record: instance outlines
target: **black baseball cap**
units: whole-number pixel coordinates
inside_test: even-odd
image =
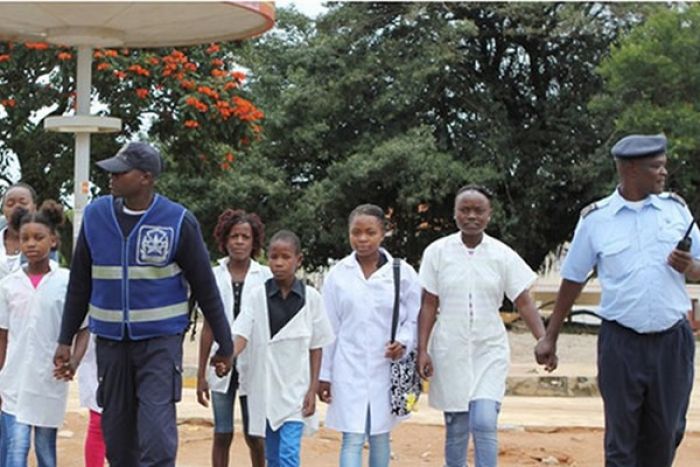
[[[130,142],[121,148],[115,156],[96,162],[97,166],[106,171],[112,173],[121,173],[136,169],[146,172],[150,172],[154,178],[159,176],[163,168],[163,162],[160,153],[153,147],[147,143],[139,142]]]

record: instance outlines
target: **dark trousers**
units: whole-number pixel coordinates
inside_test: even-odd
[[[137,467],[174,466],[178,444],[175,403],[180,400],[182,389],[182,335],[153,338],[141,341],[113,341],[101,338],[96,339],[96,349],[99,383],[97,394],[98,403],[103,408],[102,427],[108,461],[112,467]]]
[[[605,419],[605,448],[606,466],[655,467],[671,466],[676,450],[682,439],[685,429],[686,417],[694,375],[694,364],[695,342],[689,323],[684,319],[671,328],[659,333],[641,334],[611,321],[603,321],[598,338],[598,383],[604,403]]]

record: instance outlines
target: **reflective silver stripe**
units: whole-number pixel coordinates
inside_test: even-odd
[[[160,279],[172,277],[181,273],[181,269],[176,263],[171,263],[164,267],[146,266],[129,266],[128,271],[129,279]],[[92,265],[92,279],[122,280],[122,266],[98,266]]]
[[[138,322],[155,321],[187,315],[188,312],[187,301],[163,307],[152,308],[148,309],[130,310],[128,314],[130,322]],[[103,309],[90,305],[89,310],[90,316],[98,320],[108,322],[123,322],[123,310],[111,310]]]

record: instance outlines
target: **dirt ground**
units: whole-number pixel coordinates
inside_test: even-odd
[[[603,466],[603,430],[598,428],[580,428],[566,427],[534,428],[510,427],[499,432],[499,466],[557,465],[578,466]],[[416,467],[442,467],[443,426],[405,422],[396,428],[392,434],[393,466]],[[212,419],[196,415],[183,420],[179,428],[180,440],[177,465],[181,467],[210,466]],[[88,414],[84,408],[68,412],[64,428],[59,432],[58,449],[58,466],[63,467],[82,467],[82,449]],[[302,450],[302,466],[307,467],[328,467],[337,466],[341,438],[338,433],[323,428],[313,437],[304,439]],[[563,334],[559,346],[560,362],[577,362],[595,366],[595,334]],[[513,364],[532,362],[533,337],[516,326],[509,334]],[[678,452],[675,465],[679,467],[697,466],[700,458],[700,431],[687,434]],[[231,466],[250,466],[242,435],[237,430],[232,449]],[[185,343],[185,362],[194,363],[196,343]],[[557,398],[552,398],[552,403],[556,404]],[[238,419],[235,428],[240,426]]]
[[[603,466],[602,451],[602,431],[598,429],[564,428],[539,428],[523,430],[499,431],[499,466],[557,465],[578,466]],[[444,437],[443,427],[403,423],[392,433],[393,466],[422,467],[442,465],[442,445]],[[177,465],[183,467],[208,466],[211,443],[211,423],[206,420],[191,420],[179,425],[180,443]],[[321,429],[313,438],[304,438],[302,450],[302,466],[307,467],[328,467],[337,465],[340,445],[340,436],[331,430]],[[69,413],[58,444],[59,467],[82,467],[82,445],[87,417],[78,413]],[[690,467],[698,464],[700,456],[700,433],[689,433],[686,437],[678,453],[675,465],[679,467]],[[231,457],[231,466],[249,466],[245,444],[240,432],[236,432]]]

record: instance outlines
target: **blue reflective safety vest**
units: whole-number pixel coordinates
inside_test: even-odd
[[[117,219],[112,195],[101,197],[86,207],[83,222],[84,235],[92,257],[92,287],[89,306],[89,326],[92,333],[108,339],[123,340],[125,328],[130,339],[139,340],[184,332],[188,324],[187,286],[181,269],[174,261],[182,224],[186,211],[184,207],[156,194],[153,202],[126,238],[123,233]]]

